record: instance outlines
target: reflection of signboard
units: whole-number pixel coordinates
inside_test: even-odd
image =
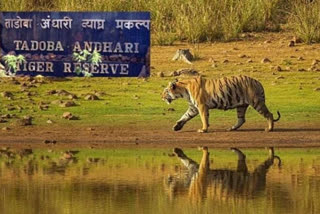
[[[150,75],[150,13],[146,12],[0,12],[0,48],[6,53],[14,52],[25,56],[26,62],[18,66],[18,74],[53,76],[75,76],[75,67],[80,67],[96,76],[121,77],[135,76],[145,77]],[[73,60],[72,55],[74,52],[78,53],[84,49],[90,51],[97,50],[102,56],[102,62],[97,65],[86,62],[79,63]]]

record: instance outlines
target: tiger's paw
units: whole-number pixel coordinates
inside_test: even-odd
[[[198,129],[197,132],[200,133],[207,133],[207,129]]]
[[[273,132],[273,129],[267,128],[265,128],[265,132]]]
[[[182,129],[184,124],[182,122],[178,122],[174,125],[173,129],[174,131],[178,131]]]

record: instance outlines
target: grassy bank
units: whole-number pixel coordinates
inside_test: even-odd
[[[278,109],[282,115],[281,122],[290,123],[310,122],[315,123],[320,121],[320,95],[319,89],[320,85],[319,70],[320,66],[314,61],[320,58],[318,50],[319,45],[308,46],[301,43],[295,47],[288,47],[286,38],[291,38],[286,34],[262,34],[253,41],[209,44],[201,44],[197,50],[200,58],[191,65],[170,60],[178,48],[190,48],[194,51],[190,45],[184,44],[168,47],[152,46],[152,77],[146,80],[131,78],[69,78],[61,80],[45,80],[44,84],[36,83],[29,87],[25,86],[24,81],[16,81],[9,79],[1,79],[0,92],[8,91],[13,93],[13,100],[0,96],[0,114],[14,114],[19,118],[26,115],[33,116],[35,125],[44,125],[51,126],[47,122],[48,118],[57,124],[74,125],[95,125],[114,126],[131,125],[145,127],[153,126],[160,127],[171,125],[187,110],[187,104],[185,100],[178,100],[169,106],[161,100],[161,93],[168,83],[176,77],[169,76],[172,71],[182,68],[192,68],[198,70],[203,75],[209,78],[218,78],[222,76],[239,75],[248,75],[261,81],[265,89],[267,106],[274,114]],[[235,110],[224,111],[218,110],[211,110],[210,121],[213,127],[232,123],[237,119]],[[54,89],[63,89],[76,95],[79,99],[74,99],[76,106],[61,108],[57,101],[65,101],[69,100],[68,96],[47,93]],[[265,119],[250,107],[247,113],[247,118],[250,123],[258,122],[265,123]],[[62,114],[67,111],[79,116],[80,120],[71,121],[61,118]],[[98,93],[99,100],[84,100],[88,93]],[[8,126],[14,126],[17,119],[5,119],[9,122],[0,124],[1,127]],[[189,123],[200,125],[200,118],[197,117]],[[261,63],[262,58],[270,58],[271,63]],[[48,105],[48,109],[40,109],[40,105]],[[157,77],[160,72],[164,73],[165,77]],[[212,68],[212,60],[215,60],[215,66]],[[276,66],[281,67],[280,72]]]
[[[318,42],[320,37],[320,3],[319,1],[297,0],[290,1],[280,0],[203,0],[199,1],[187,0],[134,0],[130,1],[114,0],[107,1],[99,0],[88,1],[80,0],[33,0],[29,1],[25,0],[2,0],[0,3],[0,11],[150,11],[152,16],[152,38],[154,44],[165,45],[170,45],[177,41],[185,41],[194,43],[219,40],[228,41],[240,37],[242,32],[279,31],[283,25],[287,28],[293,29],[294,33],[308,43],[313,42]]]

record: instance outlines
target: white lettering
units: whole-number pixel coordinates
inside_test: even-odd
[[[121,44],[119,41],[117,44],[116,42],[116,46],[114,50],[115,53],[123,53],[122,46],[121,48]]]
[[[73,50],[73,52],[81,52],[82,50],[79,42],[77,42],[79,41],[75,42]]]
[[[128,75],[129,73],[129,64],[121,64],[120,67],[121,67],[120,72],[121,75]]]
[[[13,41],[16,47],[15,46],[15,50],[20,50],[20,46],[22,43],[22,41],[20,40],[15,40]]]
[[[71,63],[64,63],[64,68],[63,72],[66,73],[72,73],[71,68]]]

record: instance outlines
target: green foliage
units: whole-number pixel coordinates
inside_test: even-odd
[[[19,1],[13,0],[7,0],[7,4],[0,6],[1,11],[23,10],[54,11],[150,11],[152,22],[152,34],[153,44],[164,45],[172,45],[176,40],[187,41],[193,43],[218,40],[228,41],[238,37],[241,32],[250,31],[273,30],[278,30],[281,22],[282,14],[281,9],[286,8],[289,3],[285,0],[200,0],[196,1],[192,0],[135,0],[127,1],[111,0],[107,1],[99,0],[88,1],[84,0],[58,0],[54,1],[46,0],[32,0],[31,3],[26,0]]]
[[[78,53],[76,52],[73,53],[73,59],[78,62],[82,63],[83,62],[87,62],[92,64],[97,65],[102,62],[101,58],[102,58],[100,53],[99,52],[95,50],[91,53],[87,50],[84,50]],[[82,73],[83,76],[88,77],[92,77],[92,74],[78,66],[78,67],[75,68],[75,72],[79,77]]]
[[[17,71],[17,65],[22,63],[25,62],[25,57],[22,55],[14,56],[16,55],[5,55],[3,58],[5,62],[7,70],[5,75],[4,73],[3,76],[15,76]]]
[[[305,42],[309,44],[313,42],[320,42],[320,2],[318,1],[314,1],[310,3],[310,1],[300,0],[295,0],[292,7],[292,12],[290,20],[290,25],[294,30],[295,33]]]

